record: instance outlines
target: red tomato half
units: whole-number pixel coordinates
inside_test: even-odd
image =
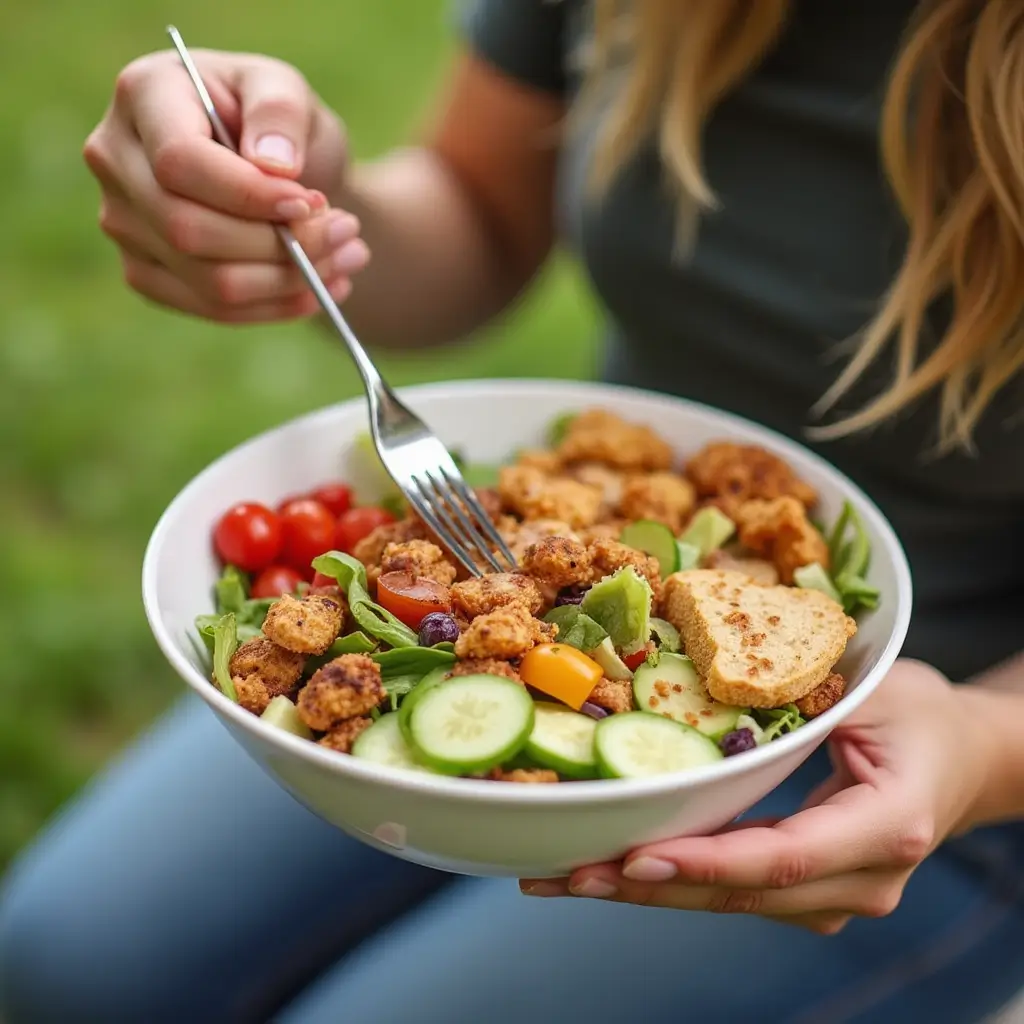
[[[277,515],[265,506],[257,503],[239,503],[227,511],[214,529],[214,546],[217,554],[224,563],[231,564],[246,572],[258,572],[272,563],[277,557],[282,547],[283,535],[281,523]]]
[[[283,565],[271,565],[262,571],[255,579],[252,586],[250,596],[254,598],[275,598],[287,594],[293,594],[301,581],[300,574],[291,567]]]
[[[634,671],[644,663],[650,653],[645,647],[639,651],[627,656],[622,656],[622,661],[630,671]]]
[[[310,496],[325,506],[337,518],[348,511],[352,505],[352,491],[350,487],[341,483],[334,483],[325,485],[313,491]]]
[[[310,498],[293,500],[283,507],[280,514],[282,534],[282,561],[302,573],[304,578],[311,578],[313,574],[311,567],[313,559],[331,549],[334,541],[335,519],[324,505]]]
[[[412,629],[418,629],[425,616],[435,612],[450,612],[451,602],[448,588],[433,580],[402,572],[392,572],[381,575],[377,582],[377,602]]]
[[[336,578],[316,571],[310,585],[312,589],[328,587],[338,587],[338,582]]]
[[[370,506],[350,509],[337,520],[334,542],[340,550],[350,553],[357,543],[379,526],[395,522],[395,517],[385,510],[377,507]]]

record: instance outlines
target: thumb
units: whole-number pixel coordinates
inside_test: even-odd
[[[238,91],[241,107],[241,134],[239,143],[241,155],[268,173],[296,179],[303,171],[307,142],[313,121],[316,99],[304,78],[296,69],[282,62],[269,60],[247,65],[238,83]]]

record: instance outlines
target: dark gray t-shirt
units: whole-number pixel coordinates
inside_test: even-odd
[[[696,399],[741,414],[803,441],[811,409],[843,364],[829,357],[836,344],[864,326],[899,265],[906,235],[880,170],[878,119],[887,74],[915,0],[800,0],[779,45],[749,79],[713,113],[705,134],[705,172],[723,207],[702,220],[695,251],[687,263],[672,259],[674,212],[653,145],[644,148],[598,204],[586,201],[585,176],[597,126],[566,138],[560,161],[556,211],[563,244],[580,258],[608,317],[607,379]],[[906,654],[929,661],[957,679],[978,672],[1024,647],[1024,383],[1019,378],[998,397],[977,432],[977,456],[930,457],[937,435],[937,402],[931,398],[880,429],[841,442],[811,446],[864,487],[892,521],[906,548],[915,576],[916,609]],[[471,48],[510,77],[571,99],[581,84],[578,54],[590,28],[587,0],[472,0],[465,23]],[[883,365],[852,398],[856,403],[884,388],[889,367]]]

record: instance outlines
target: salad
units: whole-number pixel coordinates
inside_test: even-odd
[[[855,615],[876,607],[881,595],[865,579],[871,550],[863,524],[849,503],[829,530],[813,517],[818,495],[783,460],[762,448],[723,441],[709,444],[679,467],[669,443],[650,428],[595,408],[567,414],[551,425],[547,447],[519,452],[503,467],[463,466],[464,472],[518,563],[518,571],[471,577],[396,493],[373,505],[359,505],[350,486],[335,481],[272,508],[248,501],[227,509],[212,533],[221,568],[212,611],[198,615],[195,625],[214,685],[231,701],[274,725],[338,753],[413,771],[513,782],[546,784],[677,772],[746,752],[799,728],[842,698],[846,681],[834,670],[856,630]]]

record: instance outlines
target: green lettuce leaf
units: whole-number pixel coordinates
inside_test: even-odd
[[[219,688],[228,698],[237,703],[238,698],[230,673],[230,660],[239,646],[235,614],[230,612],[220,618],[214,630],[214,646],[213,661],[214,677]]]
[[[393,678],[406,677],[414,677],[417,681],[435,668],[452,666],[456,661],[453,644],[448,643],[429,648],[421,647],[403,647],[370,655],[380,667],[382,679],[386,681]]]
[[[556,625],[558,629],[557,641],[576,648],[585,653],[595,649],[608,635],[607,631],[596,621],[584,612],[576,605],[566,605],[551,609],[544,617],[544,621]]]

